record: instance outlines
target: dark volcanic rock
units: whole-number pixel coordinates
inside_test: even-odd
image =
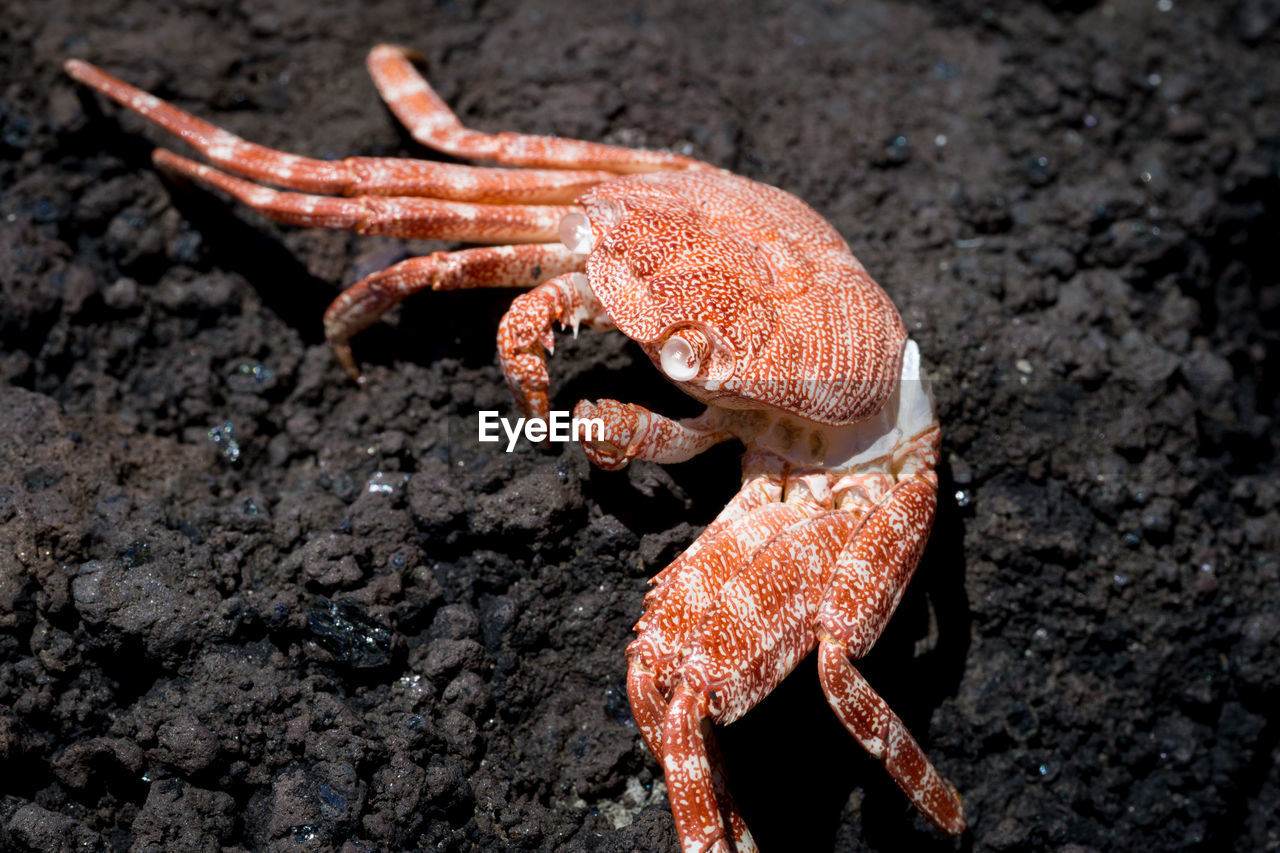
[[[81,56],[249,139],[312,157],[424,155],[373,94],[362,56],[383,40],[422,50],[430,80],[469,125],[675,148],[796,193],[829,219],[894,299],[932,374],[944,438],[940,513],[927,556],[891,627],[862,667],[965,797],[972,850],[1277,850],[1280,490],[1276,467],[1280,287],[1274,247],[1280,215],[1280,32],[1275,2],[911,2],[715,4],[451,2],[328,5],[272,0],[251,5],[10,0],[0,41],[0,795],[0,848],[18,850],[676,850],[660,769],[641,744],[626,705],[624,653],[650,576],[684,549],[739,482],[735,448],[724,446],[687,465],[595,472],[573,446],[503,448],[476,441],[477,409],[510,409],[492,338],[513,291],[420,294],[353,342],[370,380],[354,388],[324,346],[321,314],[341,287],[378,268],[443,246],[288,228],[158,174],[149,150],[182,144],[70,83],[59,67]],[[948,847],[829,715],[810,661],[750,715],[720,733],[735,794],[765,851]],[[555,408],[612,395],[680,416],[698,411],[620,336],[559,335],[550,365]]]

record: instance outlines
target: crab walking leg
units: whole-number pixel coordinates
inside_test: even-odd
[[[742,853],[757,849],[748,827],[728,789],[724,763],[713,734],[699,730],[697,736],[706,755],[713,797],[719,811],[722,824],[733,839],[733,850]],[[637,722],[651,751],[660,762],[664,761],[661,736],[661,719],[657,723],[657,748],[646,732],[646,725],[659,715],[665,719],[669,713],[669,707],[664,697],[659,693],[651,673],[646,677],[639,677],[634,667],[629,672],[628,693]]]
[[[667,699],[657,684],[657,677],[648,663],[638,659],[631,661],[628,668],[627,685],[628,700],[638,729],[651,753],[661,762],[663,753],[663,727],[669,708]]]
[[[663,730],[669,711],[666,699],[680,652],[703,615],[714,603],[721,589],[766,541],[806,517],[804,508],[791,504],[772,503],[755,509],[720,530],[692,559],[677,559],[678,570],[646,596],[646,611],[636,628],[640,635],[628,648],[628,695],[637,725],[652,753],[662,761],[664,755]],[[723,764],[713,737],[706,740],[712,787],[722,820],[734,842],[734,851],[756,850],[746,824],[727,789]]]
[[[760,507],[781,502],[783,494],[784,469],[780,459],[770,454],[748,453],[744,459],[744,471],[743,484],[736,494],[688,548],[668,566],[649,580],[655,588],[660,587],[688,561],[692,559],[726,529],[738,520]]]
[[[545,243],[474,248],[452,252],[437,252],[428,256],[412,258],[370,275],[344,290],[330,305],[323,316],[326,339],[342,367],[358,383],[364,384],[349,344],[350,338],[366,328],[407,296],[427,288],[435,291],[491,287],[532,287],[568,272],[581,270],[586,260],[558,244]]]
[[[156,165],[168,172],[226,192],[255,211],[269,218],[292,225],[355,230],[358,234],[474,242],[551,242],[558,239],[558,223],[568,213],[578,211],[573,206],[497,205],[442,201],[427,198],[369,196],[342,198],[279,191],[238,178],[159,148],[152,156]]]
[[[712,785],[720,810],[721,818],[732,839],[732,850],[736,853],[759,853],[759,848],[728,787],[728,777],[723,757],[714,731],[709,725],[704,734],[704,743],[711,768]]]
[[[582,442],[584,452],[593,463],[604,470],[620,470],[634,458],[668,464],[687,460],[720,442],[733,437],[732,432],[715,425],[716,413],[710,409],[700,417],[677,421],[655,413],[638,405],[606,399],[595,403],[580,401],[574,409],[574,417],[580,419],[598,419],[603,421],[605,430],[603,439]]]
[[[412,65],[412,60],[422,60],[421,55],[398,46],[380,45],[371,50],[367,59],[367,67],[383,100],[417,140],[428,147],[461,158],[511,165],[580,169],[600,169],[620,173],[713,168],[694,159],[670,153],[642,150],[556,137],[508,133],[490,134],[467,129]]]
[[[245,140],[126,83],[81,60],[68,60],[63,66],[70,76],[182,139],[216,165],[250,179],[306,192],[343,195],[424,196],[450,200],[492,203],[569,203],[593,186],[614,176],[605,171],[580,171],[496,169],[401,158],[350,157],[339,161],[320,160],[286,153]]]
[[[951,835],[961,835],[966,827],[963,809],[955,789],[941,777],[903,722],[850,662],[847,651],[836,642],[823,641],[820,645],[819,660],[820,677],[829,702],[847,729],[869,753],[883,765],[897,784],[926,818],[941,830]]]
[[[875,643],[897,605],[923,551],[935,512],[936,486],[922,478],[912,478],[899,483],[873,511],[837,564],[835,576],[825,593],[817,615],[820,642],[819,673],[824,692],[839,719],[864,748],[885,767],[892,778],[928,820],[948,834],[959,835],[965,830],[964,812],[955,790],[940,776],[906,726],[849,661],[864,656]]]
[[[745,566],[750,564],[759,550],[774,537],[815,514],[817,508],[795,504],[773,503],[755,510],[723,529],[691,559],[678,558],[665,574],[663,583],[652,588],[645,597],[645,612],[635,627],[639,636],[628,649],[629,658],[646,661],[653,668],[672,665],[684,645],[688,635],[721,594],[723,587]],[[668,679],[664,677],[659,680],[665,690]]]
[[[663,761],[673,814],[685,851],[719,849],[724,838],[711,768],[702,733],[703,722],[731,723],[764,698],[816,645],[813,627],[822,591],[837,559],[856,529],[857,519],[851,513],[836,511],[823,513],[791,526],[765,543],[748,564],[725,585],[715,605],[700,619],[679,672],[664,726]]]
[[[716,774],[712,770],[710,754],[702,726],[708,715],[705,698],[682,685],[676,689],[666,721],[668,732],[664,747],[663,764],[668,787],[668,796],[681,842],[682,853],[735,853],[727,838],[733,834],[733,828],[726,825],[717,788]]]
[[[517,297],[503,317],[498,329],[498,352],[505,379],[523,415],[545,419],[549,413],[549,378],[545,354],[554,350],[553,323],[572,328],[575,335],[582,324],[602,332],[615,328],[591,290],[585,273],[571,272],[556,277]]]
[[[754,511],[726,529],[702,551],[701,558],[685,563],[683,572],[670,581],[661,600],[654,598],[655,589],[646,598],[646,612],[636,630],[641,634],[628,646],[628,696],[636,723],[651,752],[662,762],[664,756],[663,729],[670,710],[665,695],[670,690],[673,671],[689,634],[713,604],[720,589],[765,541],[806,517],[802,508],[793,505],[773,504]],[[748,828],[728,790],[722,761],[713,737],[706,741],[712,786],[724,825],[729,831],[736,851],[755,850]]]
[[[672,676],[680,654],[702,617],[713,605],[724,587],[742,567],[750,563],[757,550],[776,535],[802,521],[812,513],[797,505],[774,503],[757,509],[725,528],[691,560],[678,559],[679,566],[662,586],[650,590],[645,599],[645,613],[636,625],[637,637],[628,647],[628,693],[639,730],[656,757],[662,755],[662,728],[667,708],[664,696],[671,688]]]
[[[732,850],[736,853],[751,853],[759,850],[728,788],[723,759],[713,733],[698,727],[687,736],[693,742],[684,744],[680,749],[693,754],[700,754],[706,763],[705,770],[711,793],[710,801],[718,811],[719,825],[733,841],[731,849],[722,841],[699,849]],[[634,666],[629,673],[628,692],[638,726],[645,732],[642,714],[650,719],[660,714],[665,718],[670,714],[666,699],[659,693],[652,677],[636,679]],[[664,774],[671,779],[671,772],[665,769],[665,759],[661,739],[661,722],[657,729],[657,745],[646,736],[646,743],[659,761],[664,763]]]

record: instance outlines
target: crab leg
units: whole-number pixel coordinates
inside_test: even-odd
[[[781,501],[783,493],[783,468],[778,458],[769,454],[747,453],[743,463],[744,471],[743,486],[689,547],[667,567],[650,579],[650,584],[659,587],[686,562],[694,558],[697,553],[728,527],[757,508]]]
[[[159,148],[152,156],[157,166],[171,173],[226,192],[250,208],[272,219],[293,225],[355,230],[358,234],[474,242],[550,242],[558,239],[558,224],[566,214],[578,210],[571,206],[497,205],[441,201],[426,198],[369,196],[342,198],[277,191],[233,176]]]
[[[662,579],[654,584],[645,597],[646,611],[635,628],[642,634],[658,622],[664,623],[658,635],[670,635],[669,629],[679,627],[669,619],[680,618],[693,624],[714,601],[724,583],[728,582],[739,569],[750,562],[758,549],[774,536],[815,513],[815,507],[799,504],[772,503],[757,508],[715,532],[694,555],[683,554],[658,576]],[[666,614],[667,607],[675,607],[675,614]]]
[[[856,528],[857,520],[850,512],[826,512],[794,525],[768,541],[724,587],[715,605],[705,613],[693,634],[689,652],[680,667],[664,726],[663,761],[673,813],[685,852],[729,849],[702,729],[704,719],[726,724],[740,717],[773,689],[816,644],[813,629],[820,593],[837,558]]]
[[[67,74],[186,141],[216,165],[250,179],[306,192],[352,196],[427,196],[441,199],[491,203],[569,203],[600,181],[614,177],[610,172],[478,168],[470,166],[400,158],[352,157],[337,161],[308,158],[279,151],[247,141],[128,84],[83,61],[69,60],[64,65]]]
[[[663,761],[663,728],[669,712],[666,696],[679,655],[700,618],[714,602],[721,588],[766,540],[806,517],[803,507],[767,502],[780,496],[781,486],[751,477],[730,506],[740,512],[699,538],[700,548],[686,552],[660,575],[666,579],[646,596],[646,612],[636,627],[639,636],[628,648],[628,695],[638,728],[654,756]],[[711,782],[721,819],[739,853],[756,849],[748,829],[727,788],[723,765],[713,736],[705,740]]]
[[[661,761],[663,721],[667,712],[665,693],[669,690],[672,670],[689,634],[722,587],[765,541],[805,516],[797,506],[781,504],[782,487],[777,471],[761,470],[747,477],[743,487],[690,547],[649,581],[654,586],[645,597],[645,611],[635,626],[638,636],[628,647],[628,693],[637,725],[652,753]]]
[[[514,165],[578,169],[601,169],[616,173],[705,168],[712,168],[694,159],[670,153],[642,150],[556,137],[509,133],[489,134],[465,128],[452,111],[413,67],[412,60],[422,60],[421,55],[398,46],[380,45],[372,49],[367,59],[367,67],[383,100],[418,141],[429,147],[460,158]]]
[[[925,817],[942,831],[952,835],[961,835],[966,827],[963,807],[955,790],[937,771],[902,721],[849,661],[847,652],[839,643],[823,641],[820,645],[819,666],[821,681],[829,702],[846,728],[870,754],[882,764],[896,783]]]
[[[331,303],[324,316],[325,335],[337,359],[354,381],[364,383],[349,346],[350,338],[370,325],[407,296],[424,289],[441,290],[494,287],[533,287],[564,273],[582,269],[585,260],[559,244],[546,243],[474,248],[452,252],[437,252],[427,256],[412,258],[370,275],[346,289]]]
[[[691,632],[713,604],[721,588],[745,564],[756,549],[779,532],[802,520],[806,514],[800,506],[774,503],[759,508],[722,529],[695,559],[682,562],[680,572],[646,596],[646,613],[636,628],[640,635],[628,648],[628,696],[638,727],[653,755],[664,762],[663,728],[671,713],[664,694],[669,691],[674,668]],[[723,764],[713,736],[705,736],[700,729],[692,736],[705,752],[710,782],[720,818],[738,853],[756,849],[745,822],[727,788]]]
[[[704,733],[703,723],[708,715],[704,698],[681,686],[676,691],[668,711],[667,725],[670,732],[664,751],[663,761],[669,800],[681,842],[682,853],[743,853],[759,849],[726,789],[719,750],[709,726]]]
[[[942,831],[958,836],[965,828],[963,809],[953,788],[942,779],[908,729],[849,661],[864,656],[875,643],[896,607],[922,553],[935,514],[936,486],[923,478],[912,478],[899,483],[870,515],[838,562],[835,575],[817,612],[820,679],[829,703],[845,727],[871,755],[881,762],[895,782],[927,818]]]
[[[756,849],[755,842],[728,789],[723,760],[713,734],[699,730],[696,737],[706,755],[709,776],[720,818],[734,840],[733,850],[742,853]],[[659,761],[663,761],[661,722],[669,715],[668,703],[658,690],[652,673],[639,674],[633,663],[628,676],[628,695],[637,723],[651,751]]]
[[[723,588],[768,540],[813,514],[798,505],[775,503],[757,509],[722,530],[692,559],[679,558],[664,583],[650,590],[645,599],[645,613],[636,625],[637,637],[628,647],[628,692],[638,727],[655,757],[662,755],[662,727],[668,706],[663,696],[670,689],[672,674],[691,633],[697,628],[702,617],[715,602]]]

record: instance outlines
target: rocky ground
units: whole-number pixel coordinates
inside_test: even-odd
[[[798,194],[830,219],[897,303],[932,372],[945,438],[940,517],[913,589],[865,669],[963,794],[971,831],[955,843],[931,830],[829,715],[811,662],[722,739],[736,793],[765,850],[937,849],[1099,851],[1280,849],[1280,599],[1276,447],[1280,126],[1279,7],[1269,0],[774,4],[485,3],[95,2],[12,0],[0,36],[0,848],[18,850],[676,850],[659,769],[640,743],[625,700],[623,653],[649,577],[689,543],[735,489],[738,451],[726,446],[685,465],[596,472],[573,445],[505,454],[475,441],[476,409],[507,407],[492,337],[511,292],[423,295],[355,344],[371,378],[364,392],[347,382],[323,345],[319,316],[343,284],[431,246],[277,227],[212,195],[165,182],[148,161],[162,134],[71,85],[58,67],[80,56],[256,141],[312,156],[421,153],[378,101],[361,62],[371,44],[392,40],[421,50],[438,91],[473,125],[676,148]],[[556,405],[616,395],[680,415],[697,411],[622,337],[589,334],[559,343],[552,367]]]

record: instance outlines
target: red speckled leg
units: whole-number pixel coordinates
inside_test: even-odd
[[[338,161],[321,160],[285,153],[252,143],[191,115],[84,62],[71,59],[64,64],[67,74],[186,141],[214,164],[251,179],[306,192],[338,195],[427,196],[440,199],[492,203],[568,203],[612,174],[604,171],[574,172],[548,170],[490,169],[415,159],[354,157]]]
[[[674,561],[649,581],[655,586],[660,586],[668,576],[693,557],[723,531],[738,520],[757,508],[782,501],[784,473],[781,461],[773,455],[749,453],[744,460],[744,471],[743,484],[735,495],[692,544]]]
[[[668,710],[668,703],[657,683],[657,679],[653,670],[639,660],[632,660],[628,666],[627,687],[628,698],[637,727],[651,752],[660,762],[662,757],[663,727]]]
[[[559,244],[526,244],[515,246],[484,247],[451,252],[440,252],[407,260],[365,278],[345,290],[331,303],[324,316],[325,333],[338,361],[352,378],[363,384],[349,344],[350,338],[370,325],[404,298],[423,289],[442,290],[493,287],[533,287],[565,273],[582,269],[585,259]]]
[[[600,169],[618,173],[642,172],[711,167],[697,160],[670,153],[641,150],[557,137],[507,133],[490,134],[467,129],[412,65],[412,59],[422,60],[420,55],[401,47],[380,44],[367,57],[367,67],[384,101],[418,141],[427,146],[457,157],[511,165],[582,169]]]
[[[936,485],[924,477],[908,479],[898,484],[871,513],[837,564],[835,575],[825,593],[816,617],[820,642],[819,673],[829,703],[847,729],[872,756],[879,760],[902,790],[931,822],[948,834],[958,835],[965,830],[963,809],[953,788],[939,775],[907,728],[849,661],[864,656],[879,637],[897,605],[923,551],[935,515]]]
[[[720,591],[714,604],[702,616],[687,642],[688,651],[679,668],[663,732],[663,760],[672,809],[685,850],[728,849],[715,846],[726,837],[702,727],[710,720],[727,724],[740,717],[777,686],[816,643],[813,626],[822,592],[837,560],[858,525],[853,514],[836,510],[802,520],[769,539]]]
[[[663,761],[663,729],[669,710],[666,695],[670,690],[672,673],[688,637],[724,586],[766,541],[806,517],[806,507],[771,502],[781,497],[781,486],[774,475],[760,472],[750,478],[718,520],[698,541],[702,546],[685,552],[660,574],[665,580],[646,596],[646,612],[637,625],[638,638],[628,647],[628,695],[638,727],[653,755]],[[737,852],[756,849],[750,833],[727,788],[722,762],[713,738],[706,741],[713,784],[722,819]]]
[[[152,155],[157,166],[171,173],[226,192],[256,211],[272,219],[294,225],[354,230],[358,233],[405,238],[452,240],[471,242],[552,242],[558,240],[558,223],[568,213],[579,210],[573,206],[475,204],[422,198],[369,196],[342,198],[277,191],[224,173],[160,148]]]
[[[813,513],[798,505],[774,503],[756,509],[724,528],[693,559],[678,558],[662,584],[652,589],[645,598],[645,613],[636,625],[637,637],[628,647],[628,689],[639,728],[655,757],[662,754],[662,727],[666,712],[665,694],[670,690],[672,673],[691,633],[709,608],[716,602],[723,588],[766,542]]]
[[[689,635],[716,600],[723,585],[749,560],[756,550],[775,535],[807,517],[803,507],[776,503],[757,508],[720,530],[693,560],[678,559],[679,567],[662,586],[651,590],[646,599],[646,611],[636,628],[639,636],[628,648],[628,694],[638,728],[654,756],[663,761],[663,729],[669,710],[665,694],[670,691],[673,671]],[[708,735],[705,744],[721,816],[737,851],[755,849],[746,825],[727,788],[723,765],[713,738]]]
[[[604,439],[582,442],[583,450],[593,463],[604,470],[621,470],[635,457],[666,464],[685,461],[726,439],[733,437],[730,431],[719,428],[712,423],[712,410],[697,418],[674,421],[638,405],[606,399],[595,403],[580,401],[575,408],[573,417],[581,419],[601,419],[604,423]]]
[[[729,837],[733,839],[733,850],[737,853],[746,853],[757,849],[750,832],[727,787],[727,779],[722,758],[713,734],[708,731],[702,733],[702,743],[710,770],[710,777],[715,800],[718,805],[723,826],[727,828]],[[657,731],[657,747],[646,733],[646,742],[659,762],[664,761],[661,746],[661,726],[669,711],[668,703],[658,690],[652,672],[640,672],[634,665],[628,674],[628,693],[637,722],[643,733]]]
[[[728,780],[723,757],[713,728],[709,725],[704,733],[704,742],[712,773],[712,784],[720,810],[721,818],[732,840],[732,850],[736,853],[758,853],[759,849],[750,831],[748,826],[728,788]]]
[[[708,716],[705,698],[682,684],[675,691],[668,714],[666,743],[663,760],[670,804],[681,840],[682,853],[734,853],[728,839],[733,836],[733,829],[727,826],[722,812],[703,728]]]
[[[872,756],[881,762],[897,784],[926,818],[941,830],[952,835],[961,835],[966,827],[962,804],[954,788],[942,778],[904,724],[850,662],[844,649],[839,644],[824,641],[820,645],[819,668],[822,684],[831,705],[847,729]]]

